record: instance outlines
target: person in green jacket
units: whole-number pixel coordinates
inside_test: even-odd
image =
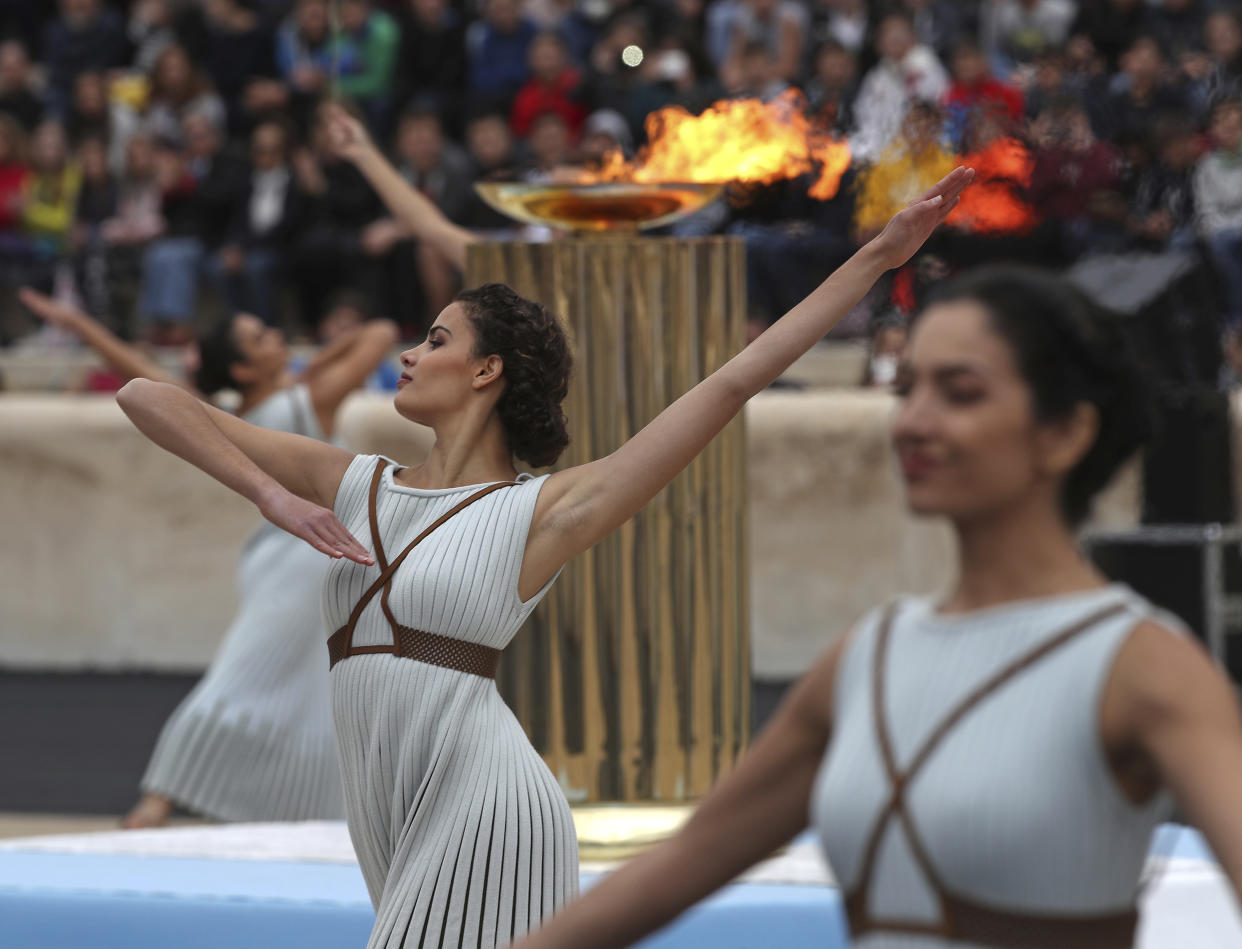
[[[341,45],[341,52],[349,51],[353,55],[344,57],[353,60],[353,68],[341,70],[334,83],[336,93],[354,100],[365,110],[370,125],[378,131],[382,130],[392,104],[389,94],[400,40],[400,31],[394,17],[375,7],[371,0],[342,0],[336,43]]]

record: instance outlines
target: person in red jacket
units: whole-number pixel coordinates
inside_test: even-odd
[[[569,51],[562,37],[558,33],[546,32],[538,35],[532,42],[529,53],[530,79],[520,89],[515,99],[510,116],[511,125],[517,137],[526,138],[531,130],[537,117],[549,112],[555,113],[564,119],[574,140],[577,140],[588,111],[579,99],[579,90],[582,80],[580,73],[569,63]]]
[[[961,148],[971,118],[983,111],[996,118],[1003,117],[1012,129],[1021,121],[1024,111],[1024,97],[1021,91],[996,78],[992,73],[986,57],[977,43],[971,40],[964,40],[955,47],[951,65],[952,81],[944,102],[948,121],[948,129],[955,146]]]

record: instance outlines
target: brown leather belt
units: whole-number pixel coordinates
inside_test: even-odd
[[[398,625],[395,643],[371,646],[350,646],[349,656],[364,654],[385,654],[455,670],[487,678],[494,679],[502,651],[494,648]],[[334,666],[345,656],[346,628],[342,627],[327,640],[330,668]]]

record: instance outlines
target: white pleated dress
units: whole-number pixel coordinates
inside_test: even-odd
[[[368,947],[491,947],[504,945],[537,926],[578,892],[577,844],[571,814],[560,787],[489,678],[389,654],[369,653],[342,658],[331,671],[331,688],[350,833],[377,916]],[[526,539],[543,479],[523,475],[518,484],[495,491],[452,517],[417,546],[393,575],[388,606],[401,626],[503,650],[552,584],[522,603],[518,586]],[[392,559],[429,525],[482,486],[420,491],[393,483],[395,464],[387,460],[377,486],[377,521],[383,548]],[[373,551],[367,503],[378,456],[361,454],[351,463],[339,486],[334,513],[350,532]],[[340,559],[330,566],[324,588],[324,612],[328,630],[340,630],[381,570]],[[359,615],[351,642],[356,647],[391,645],[394,633],[376,595]]]
[[[1154,830],[1171,813],[1171,798],[1162,792],[1141,806],[1129,802],[1114,780],[1099,735],[1099,706],[1117,655],[1137,623],[1150,618],[1176,629],[1175,621],[1123,585],[1009,604],[961,615],[939,615],[930,598],[905,598],[896,604],[887,636],[881,636],[883,610],[862,620],[836,672],[833,739],[812,792],[811,815],[855,922],[868,921],[852,944],[870,949],[1128,946],[1139,882]],[[1010,667],[1022,668],[953,721],[951,711]],[[894,783],[886,758],[885,744],[903,781]]]
[[[204,677],[176,709],[163,728],[141,783],[143,790],[166,796],[191,811],[223,821],[341,819],[344,809],[331,714],[320,605],[322,586],[330,559],[297,538],[265,522],[246,542],[238,567],[239,609]],[[306,386],[298,385],[273,395],[245,416],[248,421],[265,428],[323,438]]]

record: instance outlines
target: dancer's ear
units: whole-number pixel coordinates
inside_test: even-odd
[[[504,368],[503,359],[498,355],[493,354],[481,360],[472,381],[473,388],[480,390],[494,383],[502,377]]]

